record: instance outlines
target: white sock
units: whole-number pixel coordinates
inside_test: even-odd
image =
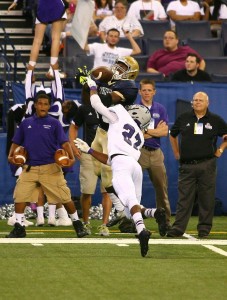
[[[145,209],[144,213],[145,217],[150,218],[154,218],[154,214],[156,210],[157,209],[151,208],[147,208],[149,209]]]
[[[59,218],[66,219],[68,219],[68,214],[65,208],[64,207],[63,205],[61,208],[59,208],[56,210]]]
[[[50,60],[50,64],[53,65],[57,63],[58,59],[58,57],[51,57]]]
[[[19,213],[15,213],[16,217],[16,223],[18,223],[23,226],[24,226],[24,222],[25,216],[24,218],[24,213],[20,214]]]
[[[135,224],[138,235],[144,228],[145,230],[145,226],[143,221],[142,214],[140,212],[136,212],[138,213],[135,213],[132,217]]]
[[[37,218],[43,218],[44,208],[43,206],[37,206]]]
[[[56,205],[51,205],[53,204],[50,205],[49,203],[48,208],[49,214],[48,215],[48,219],[55,219]]]
[[[77,210],[74,214],[70,214],[70,217],[72,221],[80,220],[79,219],[78,215]]]
[[[29,61],[29,66],[30,64],[33,68],[36,64],[36,62],[32,61]]]
[[[118,197],[113,193],[108,193],[109,196],[114,206],[117,211],[124,211],[124,207],[122,203],[120,201]]]

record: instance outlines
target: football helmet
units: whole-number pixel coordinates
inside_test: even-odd
[[[125,79],[131,80],[135,80],[138,75],[139,71],[139,67],[138,63],[133,57],[129,56],[125,56],[123,57],[119,57],[115,62],[110,68],[114,74],[112,79],[116,80]],[[122,64],[126,65],[127,69],[125,70],[121,65]]]
[[[151,119],[151,115],[149,110],[146,106],[137,104],[133,104],[135,105],[129,105],[124,108],[128,111],[128,112],[132,118],[137,124],[141,130],[143,130],[147,128],[149,124]]]

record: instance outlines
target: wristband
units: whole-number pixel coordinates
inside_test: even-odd
[[[95,91],[97,91],[97,87],[96,86],[92,86],[91,88],[90,86],[90,90]]]
[[[95,151],[91,148],[90,148],[87,153],[90,154],[91,154]]]

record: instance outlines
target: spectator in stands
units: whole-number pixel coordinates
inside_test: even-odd
[[[218,149],[216,143],[218,137],[223,137],[227,136],[227,123],[219,116],[210,112],[208,108],[209,104],[209,99],[207,94],[203,92],[198,92],[193,96],[192,105],[193,109],[180,115],[175,122],[170,131],[170,141],[175,158],[179,161],[180,165],[179,169],[178,190],[179,198],[178,198],[175,221],[172,227],[167,233],[167,237],[179,237],[183,235],[187,227],[188,222],[190,218],[195,199],[196,191],[198,194],[199,218],[197,228],[199,238],[206,238],[209,234],[212,227],[212,222],[214,213],[216,177],[217,172],[216,167],[216,152],[223,153],[223,148]],[[180,139],[177,138],[180,134]]]
[[[62,30],[63,26],[63,22],[66,18],[65,6],[62,0],[39,0],[38,2],[36,19],[35,24],[36,22],[35,29],[35,34],[29,60],[29,65],[33,67],[36,65],[40,49],[43,41],[46,28],[48,23],[52,23],[52,27],[53,25],[51,40],[52,38],[51,49],[50,65],[55,65],[58,61],[59,52],[60,48],[60,37]],[[47,75],[48,77],[53,76],[51,66]],[[14,0],[14,6],[18,0]]]
[[[95,0],[95,5],[94,20],[101,20],[103,19],[107,16],[111,16],[113,13],[113,1],[111,0]]]
[[[166,228],[168,229],[170,226],[170,220],[171,214],[170,205],[168,197],[168,186],[166,170],[164,163],[164,156],[162,151],[160,147],[160,138],[168,136],[168,116],[165,107],[159,103],[154,101],[153,98],[156,94],[155,83],[153,80],[148,79],[144,79],[140,81],[139,88],[139,93],[141,97],[140,104],[146,106],[149,110],[151,114],[151,120],[149,125],[145,131],[144,136],[145,142],[141,149],[141,154],[138,162],[141,166],[143,170],[147,170],[155,191],[156,200],[156,204],[157,208],[164,208],[166,216]]]
[[[171,78],[172,81],[179,81],[186,82],[191,81],[189,82],[197,81],[201,81],[199,82],[206,81],[211,81],[211,79],[210,75],[206,72],[202,70],[199,69],[200,59],[196,54],[192,53],[188,53],[186,59],[185,64],[185,68],[176,72],[175,72]]]
[[[127,16],[128,3],[127,0],[117,0],[115,3],[114,11],[114,15],[112,16],[108,16],[102,20],[102,21],[99,25],[99,27],[100,37],[103,42],[105,42],[107,31],[112,28],[117,28],[120,33],[120,37],[124,37],[125,36],[125,32],[131,32],[133,37],[138,37],[143,35],[144,34],[143,29],[139,21],[134,17]]]
[[[117,29],[113,28],[107,31],[106,39],[106,43],[98,43],[86,44],[84,50],[90,55],[94,55],[94,68],[100,66],[108,66],[108,67],[114,64],[114,63],[118,57],[135,55],[141,53],[141,50],[139,46],[135,40],[130,32],[125,33],[125,37],[127,37],[131,44],[132,48],[132,49],[129,48],[117,47],[117,45],[120,39],[120,33]]]
[[[137,0],[131,4],[129,9],[127,15],[131,17],[135,17],[139,20],[151,20],[149,21],[158,20],[167,20],[167,16],[164,8],[160,2],[159,1],[151,0]]]
[[[169,76],[173,73],[184,68],[185,66],[185,58],[188,53],[195,53],[200,59],[199,69],[204,70],[205,68],[205,62],[199,54],[194,50],[188,46],[178,46],[179,40],[177,35],[173,30],[169,30],[165,32],[163,40],[164,49],[160,49],[156,51],[149,57],[147,65],[147,72],[151,73],[155,73],[162,72],[165,76]]]
[[[178,0],[170,2],[166,10],[171,22],[171,26],[173,30],[175,27],[175,21],[181,21],[188,20],[195,21],[199,21],[201,18],[200,8],[198,3],[194,1],[188,0]]]
[[[202,8],[201,9],[202,20],[207,20],[210,22],[211,30],[214,36],[220,37],[221,35],[221,25],[223,21],[227,20],[227,7],[224,1],[220,0],[212,1],[214,0],[204,0],[201,4]]]
[[[92,228],[89,221],[89,217],[90,209],[92,201],[92,196],[95,192],[98,177],[95,173],[93,161],[91,156],[85,153],[81,153],[81,151],[75,146],[74,141],[78,136],[78,131],[81,126],[84,126],[84,138],[90,147],[95,136],[97,127],[99,124],[99,120],[96,112],[90,104],[86,105],[82,104],[78,109],[70,126],[69,133],[69,138],[75,157],[80,160],[80,170],[79,177],[80,181],[81,197],[80,196],[82,211],[82,215],[84,223],[84,227],[88,234],[91,234],[91,230]],[[98,231],[101,236],[109,236],[109,231],[106,225],[109,221],[109,217],[112,206],[112,202],[108,195],[103,186],[101,186],[102,199],[103,213],[102,225],[98,227]]]

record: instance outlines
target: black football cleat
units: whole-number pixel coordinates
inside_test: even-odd
[[[142,257],[145,257],[146,256],[149,249],[149,245],[148,247],[150,237],[151,235],[150,231],[146,230],[148,229],[144,229],[140,232],[141,233],[135,236],[139,239],[141,252]]]
[[[122,211],[117,212],[115,213],[113,218],[106,224],[107,227],[111,227],[114,226],[120,222],[125,216],[124,211],[120,212]]]
[[[26,237],[26,235],[25,226],[20,225],[19,223],[15,223],[14,225],[14,229],[7,235],[4,237],[9,238],[22,238]]]
[[[77,221],[73,221],[73,225],[75,230],[77,234],[77,237],[80,238],[84,237],[85,236],[89,234],[87,232],[83,225],[83,223],[79,220],[75,220]]]
[[[160,236],[165,236],[167,231],[166,219],[165,210],[164,208],[157,208],[154,214],[154,219],[155,217],[157,224],[158,222],[158,227]]]

